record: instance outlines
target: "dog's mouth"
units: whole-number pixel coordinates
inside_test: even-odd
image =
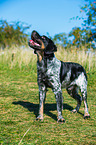
[[[37,42],[35,42],[37,41],[32,39],[30,40],[29,41],[32,46],[35,46],[40,47],[40,44]]]
[[[32,39],[30,40],[29,41],[29,46],[33,48],[34,49],[40,50],[41,49],[41,45],[40,42],[36,41],[38,40]]]

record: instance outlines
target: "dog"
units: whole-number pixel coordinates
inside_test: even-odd
[[[65,120],[62,115],[63,105],[62,88],[66,88],[67,91],[70,96],[74,98],[77,102],[77,104],[76,108],[71,111],[74,113],[78,112],[81,105],[82,99],[83,97],[85,108],[84,119],[89,118],[90,116],[88,111],[87,98],[87,77],[86,73],[84,69],[80,64],[71,62],[63,62],[57,59],[54,54],[57,50],[57,48],[53,41],[47,37],[45,36],[41,36],[38,32],[34,30],[31,34],[31,39],[28,43],[30,47],[34,49],[34,53],[37,54],[37,78],[39,89],[39,114],[36,120],[43,120],[43,116],[44,104],[46,96],[47,89],[48,87],[51,88],[55,95],[56,100],[57,104],[57,114],[58,112],[57,122],[63,123]],[[78,94],[78,90],[80,90],[82,97]]]

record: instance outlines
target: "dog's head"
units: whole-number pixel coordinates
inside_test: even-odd
[[[57,47],[56,46],[52,40],[45,36],[41,36],[35,31],[33,31],[31,35],[31,41],[30,39],[28,43],[29,45],[29,46],[35,50],[35,52],[36,54],[36,51],[40,51],[45,52],[43,53],[48,55],[49,53],[49,55],[57,51]]]

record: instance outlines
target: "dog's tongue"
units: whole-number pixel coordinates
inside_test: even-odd
[[[34,45],[41,46],[39,44],[35,42],[31,39],[32,40],[29,40],[30,43]]]
[[[34,41],[33,40],[29,40],[30,43],[34,43]]]

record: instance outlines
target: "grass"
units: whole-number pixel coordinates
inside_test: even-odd
[[[25,70],[26,69],[31,69],[36,71],[36,54],[35,56],[32,50],[33,49],[26,48],[24,47],[16,49],[16,48],[14,45],[13,47],[8,50],[9,49],[4,50],[0,50],[0,63],[1,61],[0,65],[4,64],[3,65],[4,67],[8,66],[7,67],[12,69],[13,68],[17,68]],[[77,49],[68,50],[60,48],[59,48],[57,52],[55,54],[58,59],[64,61],[70,61],[79,63],[84,66],[84,68],[88,71],[94,71],[94,69],[96,66],[96,51],[92,52],[91,50],[91,53],[87,53],[86,51],[82,50],[75,50]]]
[[[45,145],[50,144],[54,145],[55,144],[60,145],[58,144],[65,145],[63,144],[74,145],[96,145],[96,122],[95,124],[96,118],[96,94],[96,68],[90,65],[90,72],[89,70],[89,66],[87,63],[88,85],[88,100],[89,110],[91,117],[88,121],[83,119],[84,110],[84,106],[83,102],[80,111],[80,112],[76,114],[72,114],[71,111],[76,105],[76,101],[69,96],[65,90],[63,90],[64,102],[64,106],[63,115],[67,123],[61,124],[56,123],[57,118],[56,103],[54,95],[50,88],[48,92],[47,91],[47,96],[45,105],[44,114],[44,122],[38,122],[34,121],[38,113],[38,106],[39,102],[38,91],[37,81],[36,66],[36,58],[32,51],[27,52],[26,50],[16,50],[14,58],[12,58],[13,51],[7,49],[0,57],[0,114],[0,141],[1,145],[11,145],[16,144],[29,145]],[[60,53],[56,54],[58,58],[62,59],[62,55]],[[69,56],[65,56],[63,59],[64,61],[64,58]],[[24,53],[21,55],[22,51]],[[17,57],[18,55],[18,59],[16,59]],[[84,67],[86,68],[86,64]],[[66,54],[69,55],[71,54]],[[28,57],[30,58],[25,58]]]

